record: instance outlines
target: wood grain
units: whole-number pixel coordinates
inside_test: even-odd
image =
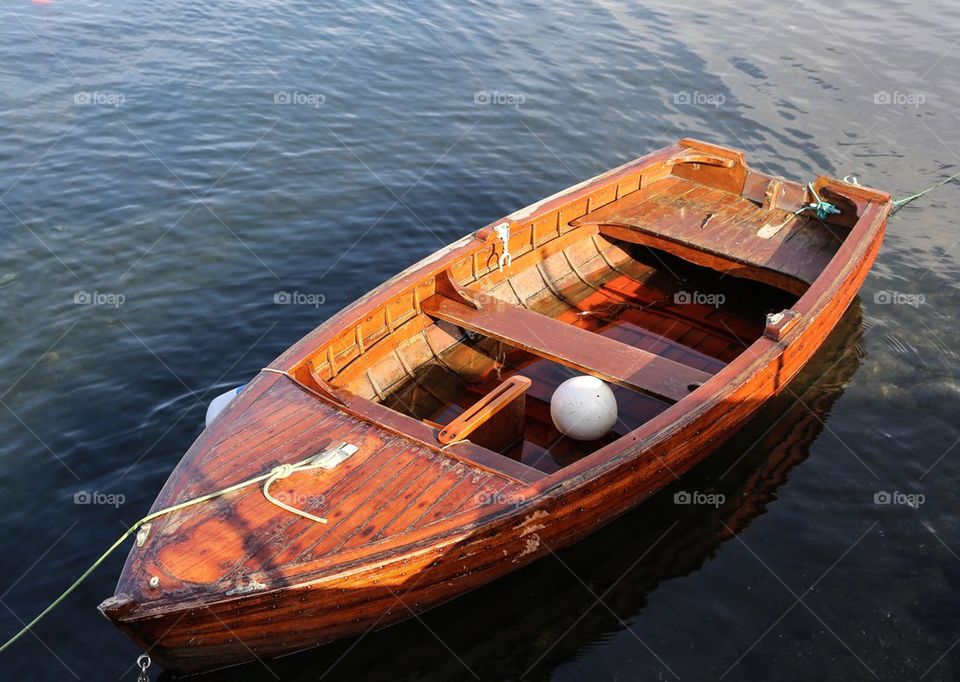
[[[750,170],[740,152],[693,140],[683,140],[498,220],[397,275],[310,333],[260,373],[192,445],[154,502],[154,510],[236,483],[345,441],[358,445],[358,452],[330,471],[300,472],[275,484],[272,493],[331,521],[318,525],[270,504],[255,487],[156,520],[128,556],[114,596],[100,606],[105,615],[169,670],[193,672],[294,651],[387,626],[497,578],[582,537],[650,496],[704,458],[774,396],[783,390],[823,342],[853,300],[880,247],[891,204],[888,194],[820,176],[813,185],[843,211],[825,224],[791,215],[809,198],[805,186]],[[582,446],[557,438],[549,419],[548,396],[570,367],[613,381],[623,421],[605,438]],[[508,402],[525,416],[521,445],[439,441],[439,430],[505,381],[521,375],[532,383]],[[677,301],[677,294],[699,283],[741,295],[719,306]],[[507,222],[512,264],[498,268],[503,246],[491,228]],[[767,325],[767,313],[789,309],[790,323]],[[499,411],[482,409],[481,428]],[[773,221],[785,221],[780,231],[764,229]]]

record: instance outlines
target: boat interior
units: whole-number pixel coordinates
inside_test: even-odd
[[[622,245],[599,238],[581,241],[485,291],[482,311],[455,300],[435,297],[424,303],[423,327],[374,363],[339,374],[333,385],[439,428],[444,441],[468,439],[549,474],[630,432],[681,399],[740,354],[763,333],[765,314],[789,307],[793,297],[763,284],[721,279],[716,273],[647,248]],[[618,420],[613,430],[601,440],[585,442],[562,436],[550,418],[550,397],[561,382],[580,374],[596,375],[610,384],[618,403]],[[472,407],[490,402],[504,407],[488,414]],[[490,428],[465,432],[478,416]],[[509,402],[519,402],[511,412]]]
[[[810,188],[749,170],[738,152],[699,143],[683,144],[670,158],[557,201],[484,230],[421,278],[386,287],[379,302],[297,363],[290,374],[296,381],[357,414],[384,422],[384,414],[397,414],[393,428],[456,457],[458,444],[468,442],[490,452],[483,465],[498,470],[497,461],[514,461],[545,474],[554,473],[630,433],[691,394],[764,335],[775,338],[790,310],[832,259],[863,212],[868,200],[850,195],[845,184],[820,177]],[[550,416],[550,396],[564,380],[583,373],[600,378],[612,388],[619,408],[614,429],[596,441],[578,441],[560,434]],[[826,195],[842,212],[825,220],[797,210],[813,198]]]

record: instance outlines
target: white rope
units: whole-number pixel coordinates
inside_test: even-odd
[[[307,512],[287,504],[271,495],[269,491],[270,486],[277,480],[286,478],[296,472],[313,470],[323,468],[321,464],[314,462],[310,464],[285,464],[274,468],[264,483],[262,491],[265,498],[270,502],[280,508],[297,515],[315,522],[324,524],[328,523],[327,519],[322,517],[316,516]],[[313,461],[316,458],[311,458],[307,461]]]
[[[128,538],[139,529],[152,520],[222,496],[264,481],[262,491],[266,499],[273,504],[289,512],[318,523],[329,523],[326,519],[309,513],[278,500],[269,493],[269,486],[278,479],[285,478],[297,472],[319,469],[331,469],[357,451],[357,447],[348,443],[342,443],[338,446],[329,449],[293,464],[283,464],[275,467],[268,472],[216,491],[152,512],[134,523],[83,573],[55,600],[19,631],[0,646],[0,652],[4,651],[29,631],[67,597]]]

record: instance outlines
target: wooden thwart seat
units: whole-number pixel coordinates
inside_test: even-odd
[[[688,366],[517,306],[495,300],[484,301],[481,310],[442,295],[436,295],[422,302],[423,312],[432,317],[484,335],[615,384],[672,402],[678,401],[690,393],[690,387],[705,382],[713,375]]]

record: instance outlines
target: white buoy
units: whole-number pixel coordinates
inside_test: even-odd
[[[241,385],[218,396],[211,401],[206,412],[205,421],[205,426],[208,428],[213,421],[241,391],[245,385]]]
[[[550,412],[553,423],[560,432],[573,439],[584,441],[595,440],[609,433],[617,420],[618,411],[616,399],[612,391],[604,381],[592,376],[583,375],[566,380],[553,393],[550,403]]]

